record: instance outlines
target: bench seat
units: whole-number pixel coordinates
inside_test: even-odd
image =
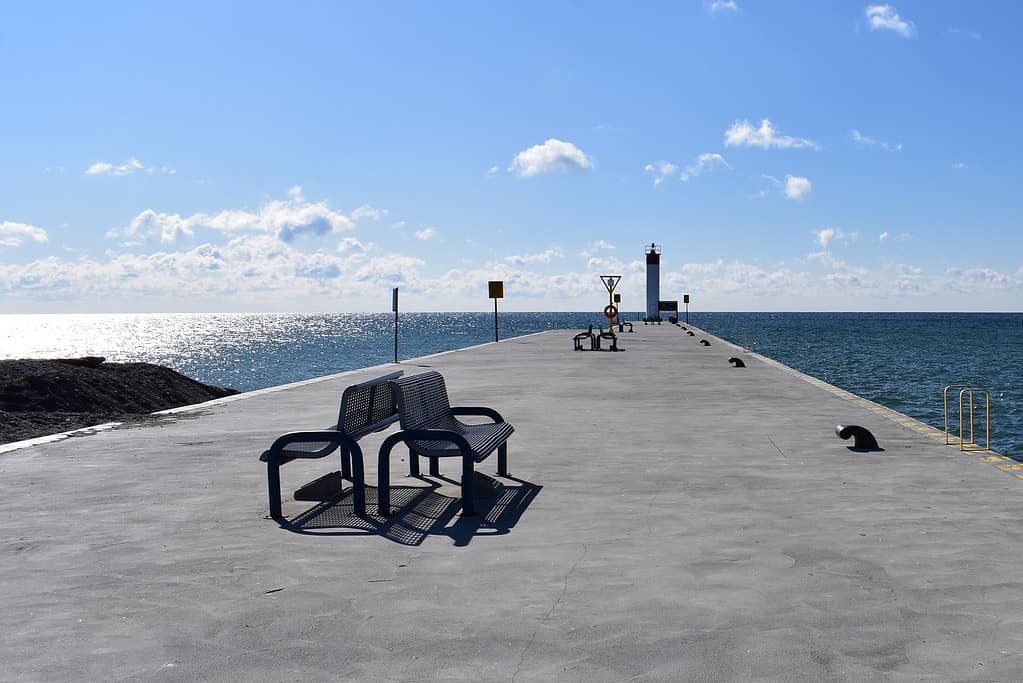
[[[462,515],[476,515],[473,492],[474,464],[481,462],[496,450],[498,454],[498,475],[507,475],[507,440],[515,429],[494,409],[483,407],[451,407],[443,377],[436,370],[409,377],[402,377],[391,382],[402,430],[386,438],[380,448],[378,467],[378,494],[379,514],[386,517],[390,514],[389,491],[389,455],[395,445],[404,442],[409,449],[410,476],[419,476],[419,457],[427,457],[430,462],[430,475],[439,476],[438,459],[442,457],[462,457],[461,489],[462,495]],[[490,418],[491,423],[464,423],[456,416],[474,416]]]
[[[402,370],[347,387],[342,394],[337,424],[321,430],[290,432],[279,437],[259,458],[267,464],[269,511],[271,518],[283,518],[280,489],[280,467],[294,460],[322,458],[340,449],[340,471],[342,478],[352,481],[355,513],[365,515],[365,483],[363,453],[357,441],[367,434],[385,429],[398,420],[393,394],[389,382],[402,376]]]

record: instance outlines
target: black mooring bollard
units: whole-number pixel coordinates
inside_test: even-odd
[[[742,359],[735,357],[729,357],[728,362],[733,364],[734,367],[738,368],[742,368],[746,367],[746,366]]]
[[[690,330],[688,330],[687,333],[688,336],[695,336],[695,333]]]
[[[701,339],[700,342],[702,345],[706,346],[710,346],[710,342],[709,341],[705,339]]]
[[[864,427],[857,425],[837,425],[835,429],[836,434],[844,440],[848,440],[851,436],[854,440],[854,445],[848,448],[856,450],[882,450],[872,433]]]

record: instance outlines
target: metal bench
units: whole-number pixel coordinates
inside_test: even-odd
[[[605,333],[602,329],[597,337],[597,343],[596,350],[601,350],[601,340],[606,339],[610,340],[609,350],[615,352],[619,351],[617,344],[617,336],[614,332],[613,325],[609,325],[609,330]]]
[[[260,455],[260,460],[267,463],[267,469],[270,517],[281,518],[280,467],[293,460],[322,458],[340,448],[341,477],[352,481],[355,513],[365,515],[365,485],[363,453],[357,442],[364,435],[384,429],[399,420],[389,382],[400,377],[404,372],[399,371],[347,387],[342,394],[337,424],[323,430],[290,432],[277,438],[269,449]]]
[[[590,350],[597,350],[598,344],[596,336],[593,332],[594,325],[590,324],[585,332],[580,332],[573,337],[574,345],[574,350],[583,350],[583,341],[589,340]]]
[[[380,448],[378,467],[378,495],[379,515],[386,516],[390,515],[389,485],[389,455],[395,445],[403,441],[409,448],[410,475],[419,476],[419,456],[430,458],[430,475],[439,476],[438,458],[460,456],[462,460],[461,488],[463,516],[475,516],[474,492],[475,464],[487,458],[495,450],[499,451],[497,473],[507,477],[507,440],[515,429],[496,411],[485,407],[451,407],[443,377],[436,370],[424,373],[391,381],[400,419],[401,431],[387,437]],[[458,415],[490,417],[492,423],[468,424],[456,419]]]

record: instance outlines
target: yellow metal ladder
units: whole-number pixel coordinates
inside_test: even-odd
[[[955,442],[950,439],[948,394],[951,389],[960,389],[958,409],[959,425],[958,439],[960,451],[973,450],[990,450],[990,395],[987,390],[977,388],[964,384],[953,384],[945,387],[943,394],[944,407],[945,441],[946,445],[951,445]],[[981,448],[975,441],[974,425],[975,421],[974,398],[974,393],[982,393],[985,399],[985,445]],[[964,421],[965,409],[964,400],[968,395],[969,427],[969,440],[965,440]]]

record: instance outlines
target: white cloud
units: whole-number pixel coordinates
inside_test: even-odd
[[[811,181],[807,178],[797,176],[787,175],[785,185],[785,196],[790,199],[800,201],[807,197],[810,194],[812,187]]]
[[[964,171],[969,169],[969,166],[965,162],[959,161],[953,164],[953,167],[955,170]]]
[[[85,171],[86,175],[103,175],[124,176],[133,174],[140,171],[144,171],[151,174],[158,172],[166,174],[175,174],[176,170],[167,166],[157,167],[145,167],[138,159],[132,158],[123,164],[116,166],[111,163],[104,161],[99,161],[94,163]]]
[[[514,265],[520,266],[535,263],[549,263],[555,258],[561,258],[563,254],[562,250],[558,247],[546,249],[542,253],[505,256],[504,261]]]
[[[882,242],[886,241],[890,238],[890,234],[886,231],[885,231],[880,234],[878,239]]]
[[[912,37],[917,32],[914,22],[902,19],[892,5],[868,5],[865,11],[870,31],[883,30],[891,30],[907,38]]]
[[[27,240],[31,240],[42,243],[48,242],[48,234],[44,229],[27,224],[8,221],[4,221],[0,223],[0,246],[5,247],[16,247],[21,245]]]
[[[761,121],[759,128],[754,128],[748,120],[738,121],[725,131],[725,146],[753,146],[768,149],[772,147],[797,149],[802,148],[821,149],[817,143],[809,139],[780,135],[773,127],[770,121],[766,118]]]
[[[858,233],[854,232],[846,232],[838,228],[832,228],[828,227],[821,230],[815,233],[815,241],[826,249],[833,242],[837,243],[840,242],[855,241],[858,237]]]
[[[902,143],[890,143],[878,140],[872,137],[864,135],[854,128],[851,132],[852,139],[858,144],[862,146],[877,146],[886,151],[902,151]]]
[[[499,173],[501,169],[498,165],[494,165],[489,168],[488,173],[489,176],[493,176]]]
[[[653,184],[655,187],[662,183],[665,178],[675,173],[679,167],[675,164],[664,160],[651,163],[653,164],[648,164],[644,167],[644,171],[653,175]]]
[[[590,169],[593,164],[591,159],[580,149],[572,143],[552,138],[543,143],[521,151],[516,154],[508,170],[523,177],[528,177],[544,173],[563,172],[584,172]]]
[[[598,240],[589,245],[594,249],[598,249],[615,250],[616,246],[607,242],[603,240]]]
[[[358,221],[365,218],[371,219],[377,222],[388,214],[388,210],[384,209],[378,209],[368,204],[366,204],[357,208],[350,214],[350,218],[354,221]]]
[[[425,241],[430,239],[436,235],[436,230],[432,227],[427,227],[421,230],[415,232],[416,238],[422,241]]]
[[[301,237],[319,237],[352,229],[354,225],[352,218],[331,209],[326,202],[308,202],[302,195],[300,187],[295,186],[288,192],[290,199],[269,201],[256,212],[240,210],[227,210],[214,214],[199,213],[186,217],[176,214],[160,213],[148,208],[137,216],[124,229],[110,231],[107,236],[112,238],[125,237],[131,239],[157,239],[161,242],[168,243],[194,236],[196,229],[205,229],[231,233],[271,233],[284,242],[290,242]]]
[[[724,13],[742,13],[740,8],[735,0],[712,0],[705,3],[705,6],[711,14]]]
[[[703,153],[687,166],[680,176],[682,181],[687,181],[691,178],[699,175],[706,171],[710,171],[722,167],[731,170],[732,167],[726,162],[722,155],[715,153]]]

